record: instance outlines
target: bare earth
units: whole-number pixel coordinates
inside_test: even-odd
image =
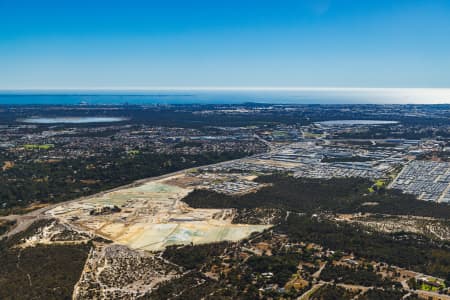
[[[61,223],[66,224],[80,231],[98,235],[134,249],[154,251],[163,250],[167,245],[184,244],[197,244],[214,242],[226,240],[235,241],[245,238],[252,232],[261,231],[269,227],[268,225],[230,224],[233,217],[233,211],[229,209],[193,209],[180,200],[190,192],[192,188],[177,186],[172,183],[182,182],[187,173],[182,172],[164,178],[160,178],[100,194],[87,198],[60,204],[35,215],[58,219]],[[102,208],[115,206],[120,208],[120,212],[92,214],[93,211],[101,211]]]

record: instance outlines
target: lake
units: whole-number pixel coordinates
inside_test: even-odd
[[[52,124],[67,123],[74,124],[95,123],[103,123],[118,122],[123,121],[128,119],[120,117],[53,117],[55,118],[47,117],[43,117],[41,118],[27,118],[19,121],[24,123],[41,124]]]
[[[380,125],[395,124],[399,123],[397,121],[393,121],[375,120],[332,120],[330,121],[316,122],[316,124],[318,124],[328,126],[334,126],[353,125]]]

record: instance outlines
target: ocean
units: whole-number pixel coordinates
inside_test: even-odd
[[[194,89],[163,89],[141,90],[56,90],[46,91],[42,90],[36,91],[0,91],[0,104],[23,105],[35,104],[48,105],[77,105],[81,103],[96,105],[112,105],[127,104],[134,105],[167,104],[237,104],[249,102],[277,104],[401,104],[427,104],[450,103],[450,89],[429,89],[423,88],[405,89],[343,88],[295,88],[277,89],[273,88],[261,89]]]

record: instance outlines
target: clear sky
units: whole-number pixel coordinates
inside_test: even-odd
[[[377,87],[450,87],[450,0],[279,0],[275,1],[255,0],[163,0],[159,1],[73,0],[0,0],[0,89],[43,88],[115,88],[188,86],[217,87],[229,86],[276,87],[288,86]]]

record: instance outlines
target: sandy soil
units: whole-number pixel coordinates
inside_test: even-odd
[[[215,242],[226,240],[236,241],[244,238],[256,231],[261,231],[271,226],[262,225],[230,224],[234,214],[228,209],[193,209],[180,200],[192,191],[192,187],[181,187],[172,184],[193,181],[184,174],[177,174],[172,177],[146,182],[139,185],[119,189],[90,198],[68,203],[64,203],[45,212],[48,217],[54,217],[66,224],[71,225],[75,228],[99,235],[134,249],[155,251],[163,249],[169,245],[193,243],[197,244]],[[114,207],[120,208],[120,212],[93,215],[92,212],[100,210],[105,207]]]

